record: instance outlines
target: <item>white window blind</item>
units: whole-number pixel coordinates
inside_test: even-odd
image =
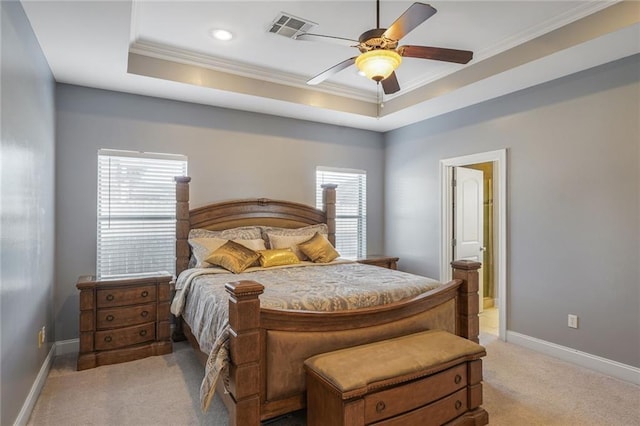
[[[338,169],[323,167],[316,167],[316,208],[322,208],[322,184],[336,184],[336,248],[342,257],[353,259],[361,258],[366,256],[366,172],[361,170]]]
[[[110,278],[166,271],[175,274],[175,176],[187,176],[187,160],[185,156],[177,155],[143,153],[109,150],[99,150],[98,155],[97,258],[97,274],[99,278]]]

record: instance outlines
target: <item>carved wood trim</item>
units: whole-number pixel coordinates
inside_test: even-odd
[[[453,270],[453,278],[461,280],[462,284],[459,289],[458,306],[458,314],[459,335],[477,343],[479,342],[479,319],[478,315],[479,307],[479,294],[478,296],[479,284],[478,270],[481,266],[481,263],[467,260],[458,260],[451,263]]]
[[[190,249],[188,242],[188,236],[190,229],[199,228],[213,230],[219,230],[232,228],[240,226],[275,226],[289,228],[295,228],[322,223],[326,223],[328,227],[328,238],[335,246],[335,193],[337,185],[329,184],[323,185],[323,192],[324,208],[321,210],[301,203],[263,198],[225,201],[212,204],[189,210],[189,189],[190,177],[175,177],[176,185],[176,276],[186,269],[189,263]]]

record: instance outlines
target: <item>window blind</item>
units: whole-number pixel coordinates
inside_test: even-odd
[[[126,151],[100,150],[98,156],[97,255],[97,278],[111,278],[165,271],[175,274],[175,176],[187,176],[187,160],[185,156],[165,154],[139,153]]]
[[[366,171],[346,169],[338,169],[323,167],[317,167],[316,172],[316,208],[322,208],[322,190],[321,185],[330,183],[337,185],[336,194],[336,248],[342,257],[353,259],[361,258],[366,256]]]

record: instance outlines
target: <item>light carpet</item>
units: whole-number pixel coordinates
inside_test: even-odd
[[[227,424],[227,413],[217,395],[207,413],[200,412],[199,389],[203,370],[189,345],[183,342],[175,344],[173,354],[81,371],[75,371],[76,357],[70,354],[56,358],[28,424],[33,425],[201,425],[221,426]],[[488,412],[491,425],[593,425],[640,426],[640,387],[544,355],[519,346],[503,342],[488,334],[481,334],[481,343],[487,348],[487,355],[484,359],[484,407]],[[270,426],[292,426],[305,425],[304,411],[271,422]]]

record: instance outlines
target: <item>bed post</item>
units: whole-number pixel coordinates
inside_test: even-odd
[[[189,253],[188,236],[190,227],[189,210],[189,187],[190,177],[183,176],[173,177],[176,182],[176,263],[175,275],[177,276],[188,267],[189,257]],[[179,318],[175,318],[175,324],[172,336],[173,341],[182,341],[186,339],[182,329],[182,320]]]
[[[479,287],[479,281],[478,272],[482,263],[468,260],[456,260],[451,263],[453,270],[453,279],[461,279],[463,282],[458,291],[458,302],[457,310],[459,335],[477,343],[479,342],[479,297],[478,293]]]
[[[322,184],[321,186],[323,190],[323,209],[326,215],[326,221],[328,228],[328,239],[335,247],[336,213],[336,192],[337,184]]]
[[[229,372],[229,391],[233,399],[229,412],[229,424],[237,426],[260,426],[260,392],[261,388],[260,371],[260,355],[261,351],[260,330],[260,305],[259,296],[264,292],[264,286],[254,281],[229,282],[224,286],[230,296],[229,301],[229,355],[230,359]]]
[[[180,176],[174,178],[176,182],[176,277],[188,267],[189,257],[189,253],[188,236],[190,227],[189,216],[189,187],[190,177]]]

